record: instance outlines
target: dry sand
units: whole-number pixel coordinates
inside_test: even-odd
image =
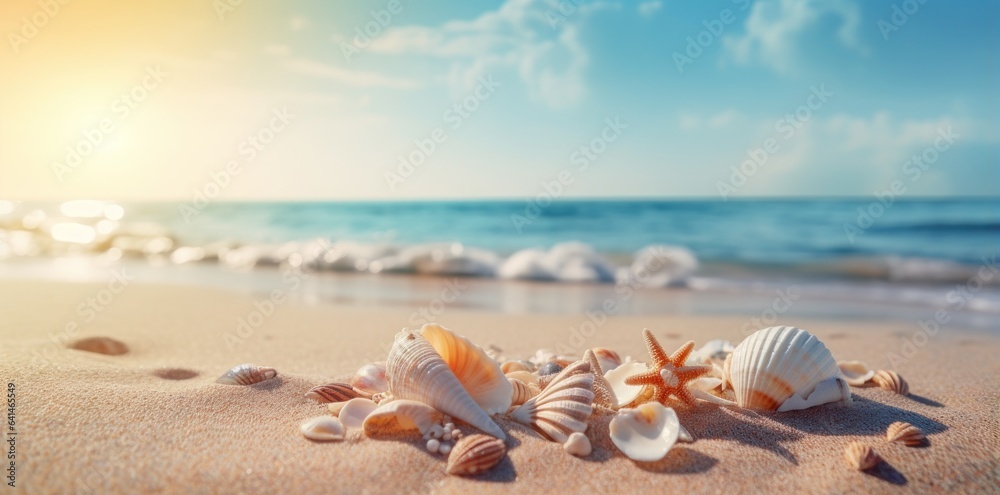
[[[17,489],[13,493],[459,493],[635,493],[641,490],[678,493],[803,492],[997,492],[1000,485],[1000,341],[995,335],[945,328],[895,369],[909,381],[912,394],[908,398],[875,388],[855,389],[854,404],[831,404],[801,412],[762,414],[703,404],[694,409],[677,408],[682,422],[698,441],[677,445],[662,462],[641,465],[619,454],[607,438],[607,418],[595,422],[588,431],[596,451],[586,459],[576,459],[517,423],[499,422],[509,434],[509,456],[494,470],[473,480],[444,475],[444,459],[426,452],[417,442],[370,440],[354,430],[343,443],[312,443],[297,431],[301,421],[327,412],[302,396],[312,386],[347,376],[365,362],[383,359],[394,334],[410,320],[407,308],[364,309],[284,303],[243,341],[230,347],[224,334],[235,334],[237,318],[252,313],[254,298],[202,288],[131,285],[90,321],[76,309],[103,286],[0,281],[0,378],[16,385]],[[583,321],[577,316],[510,316],[450,309],[438,321],[484,346],[494,344],[510,357],[526,357],[538,349],[581,343],[568,331]],[[646,360],[639,330],[648,326],[668,349],[691,339],[701,344],[714,337],[740,341],[744,317],[611,317],[582,347],[605,346]],[[808,329],[824,341],[838,359],[859,359],[877,368],[890,367],[888,353],[901,353],[918,327],[913,322],[779,321]],[[280,378],[249,387],[219,385],[214,380],[233,365],[246,362],[277,367]],[[847,467],[842,450],[852,439],[871,443],[886,461],[875,473],[860,473]],[[911,422],[929,435],[930,445],[920,449],[884,443],[884,430],[893,421]],[[128,353],[115,356],[68,349],[66,343],[88,337],[108,337],[128,345]],[[64,333],[71,321],[80,325],[76,332]]]

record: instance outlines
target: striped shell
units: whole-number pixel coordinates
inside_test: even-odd
[[[862,471],[870,469],[876,466],[881,460],[880,456],[875,452],[873,448],[858,441],[854,441],[847,445],[845,452],[845,458],[852,468]]]
[[[502,439],[507,437],[489,416],[475,401],[461,384],[453,371],[426,339],[418,333],[404,330],[397,334],[387,359],[386,374],[389,391],[396,399],[409,399],[424,403],[437,410],[461,420],[489,434]],[[511,394],[510,384],[502,374],[500,376],[508,388],[506,401],[510,402]]]
[[[592,413],[594,396],[593,387],[594,376],[590,371],[590,364],[585,361],[579,361],[570,365],[557,375],[540,394],[530,399],[511,413],[513,419],[530,426],[551,441],[565,443],[571,433],[584,431],[588,425],[587,420]]]
[[[604,377],[602,368],[599,360],[593,350],[587,350],[584,355],[584,360],[590,364],[592,373],[594,377],[593,387],[594,397],[594,405],[607,409],[616,409],[618,401],[609,381]]]
[[[893,422],[887,429],[887,440],[891,442],[900,442],[908,446],[919,446],[924,444],[926,440],[924,433],[918,428],[910,424],[903,422]]]
[[[509,379],[517,379],[527,384],[531,384],[538,385],[538,376],[531,372],[523,370],[516,371],[510,372],[505,375]]]
[[[344,439],[344,426],[339,419],[330,416],[319,416],[306,421],[300,425],[300,431],[307,439],[315,441],[336,441]]]
[[[485,435],[476,434],[464,437],[455,444],[448,459],[446,473],[452,475],[473,475],[481,473],[497,465],[504,457],[507,449],[503,440]]]
[[[524,404],[526,401],[540,393],[538,386],[533,384],[529,385],[522,381],[517,379],[509,379],[512,386],[512,397],[511,404],[515,406]]]
[[[592,350],[599,361],[603,372],[607,372],[618,367],[622,364],[622,359],[618,353],[610,349],[598,347],[592,349]]]
[[[803,409],[825,403],[843,400],[850,401],[850,389],[840,376],[840,371],[831,353],[822,342],[808,332],[794,327],[785,326],[768,328],[757,331],[737,346],[726,363],[728,380],[734,390],[737,406],[766,411],[785,411]]]
[[[525,361],[515,360],[510,360],[505,362],[500,365],[501,369],[504,374],[510,373],[516,371],[526,371],[531,372],[534,370],[534,366],[530,363]]]
[[[899,375],[895,371],[887,370],[878,370],[872,378],[875,384],[884,389],[889,390],[901,395],[908,395],[909,391],[908,383]]]
[[[436,324],[425,324],[418,332],[424,337],[447,364],[464,388],[478,405],[489,414],[504,413],[511,406],[512,386],[505,376],[498,363],[481,348],[466,338],[458,335]]]
[[[234,385],[252,385],[276,377],[277,373],[274,368],[257,366],[252,364],[246,363],[234,367],[221,376],[216,382],[221,384]]]
[[[337,382],[315,387],[307,392],[305,396],[315,401],[320,404],[335,402],[343,402],[362,396],[358,392],[353,389],[349,384]]]

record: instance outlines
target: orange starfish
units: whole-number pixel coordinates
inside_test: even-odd
[[[686,387],[687,382],[711,371],[711,366],[683,366],[694,345],[694,341],[689,341],[668,357],[649,329],[643,329],[643,336],[652,360],[649,371],[626,378],[625,383],[631,385],[649,385],[655,388],[654,399],[664,405],[669,397],[673,395],[690,406],[694,406],[695,400]]]

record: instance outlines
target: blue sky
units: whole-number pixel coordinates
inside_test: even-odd
[[[765,196],[869,195],[902,179],[908,195],[999,195],[998,68],[1000,9],[996,2],[886,1],[712,1],[696,2],[526,1],[486,2],[400,1],[388,19],[389,0],[355,5],[321,2],[243,3],[230,9],[206,2],[185,1],[130,7],[98,1],[68,5],[16,49],[10,38],[38,8],[36,2],[5,2],[0,30],[8,36],[0,61],[16,77],[0,80],[0,177],[0,196],[23,199],[83,197],[190,200],[234,160],[241,168],[217,193],[223,199],[373,199],[527,197],[541,193],[563,173],[562,196],[758,197]],[[113,107],[119,95],[136,87],[152,66],[168,75],[125,118]],[[66,168],[66,153],[104,118],[115,126],[78,165]],[[292,118],[252,155],[245,153],[247,137],[258,135],[283,108]],[[748,151],[768,147],[776,151],[746,167],[745,181],[732,172],[748,159]],[[915,155],[930,158],[916,181],[908,160]],[[440,138],[432,153],[422,153],[416,143]],[[416,168],[400,167],[400,155],[422,161]],[[704,42],[699,52],[687,52],[690,38]],[[371,41],[354,36],[368,25]],[[693,54],[680,69],[676,57]],[[904,20],[893,8],[911,10]],[[785,118],[794,113],[794,134]]]

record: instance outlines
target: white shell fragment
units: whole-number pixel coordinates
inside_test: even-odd
[[[422,435],[426,433],[435,425],[440,425],[443,418],[442,413],[425,404],[416,401],[401,399],[391,401],[379,406],[367,416],[363,423],[365,434],[371,437],[380,436],[408,430],[417,430]]]
[[[233,367],[216,380],[217,383],[231,385],[252,385],[273,378],[277,376],[277,372],[274,368],[258,366],[248,363]]]
[[[865,363],[858,361],[838,361],[837,364],[839,369],[845,380],[849,385],[858,387],[862,386],[874,377],[875,371],[868,367]]]
[[[443,327],[435,324],[426,324],[419,330],[421,334],[448,365],[459,381],[476,403],[489,414],[504,413],[511,406],[512,394],[512,386],[496,361],[489,357],[485,351],[466,338],[458,335]]]
[[[610,436],[613,442],[626,456],[635,461],[652,462],[664,458],[677,441],[681,427],[676,414],[672,408],[668,408],[654,401],[642,404],[635,408],[621,409],[611,421],[609,427]]]
[[[584,457],[589,456],[592,452],[592,446],[587,436],[581,432],[573,432],[568,438],[562,447],[569,453],[577,457]]]
[[[441,412],[463,421],[497,438],[505,439],[506,435],[468,393],[449,366],[425,338],[418,333],[404,330],[397,334],[387,360],[386,374],[390,393],[397,399],[409,399],[424,403]],[[512,389],[506,377],[501,373],[499,377],[507,387],[505,400],[509,404]]]
[[[840,375],[840,371],[832,355],[823,343],[807,331],[793,327],[784,326],[767,328],[757,331],[739,344],[726,362],[728,379],[734,390],[737,406],[758,410],[782,412],[807,408],[830,402],[851,400],[849,387]]]
[[[355,374],[350,381],[350,385],[358,392],[368,397],[384,392],[388,389],[386,378],[386,368],[385,363],[370,363],[361,367]]]
[[[697,350],[691,353],[685,363],[687,365],[705,365],[724,361],[728,355],[734,351],[734,347],[728,340],[716,339],[707,342]]]
[[[344,439],[344,426],[340,420],[331,416],[320,416],[307,420],[300,425],[300,430],[307,439],[315,441],[338,441]]]
[[[641,362],[629,362],[621,365],[612,370],[608,371],[604,375],[616,397],[618,407],[624,407],[640,397],[644,389],[644,385],[629,385],[624,382],[628,377],[647,372],[648,370],[647,366]]]
[[[571,433],[584,431],[588,425],[587,421],[593,410],[594,393],[592,388],[594,377],[590,370],[590,364],[585,361],[579,361],[570,365],[553,378],[540,394],[530,399],[511,413],[511,417],[517,421],[530,426],[549,440],[561,443],[565,443]]]
[[[343,424],[348,427],[355,428],[361,428],[364,422],[369,415],[379,406],[369,399],[361,398],[356,398],[346,402],[339,412],[338,416]]]

